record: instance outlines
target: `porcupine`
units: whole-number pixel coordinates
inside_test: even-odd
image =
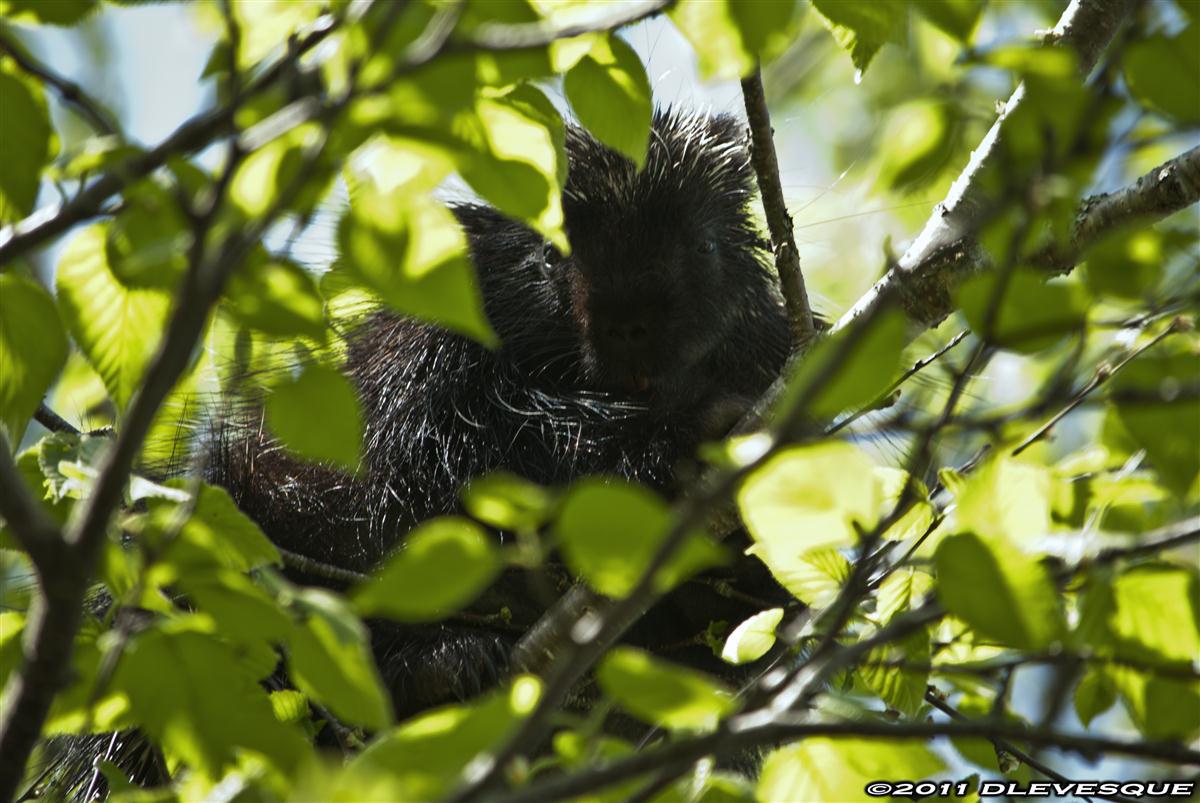
[[[500,468],[547,485],[563,485],[583,475],[602,474],[639,482],[669,495],[679,489],[679,470],[704,439],[716,437],[779,375],[789,348],[788,322],[768,263],[769,249],[753,220],[754,177],[744,128],[733,116],[658,110],[654,117],[643,169],[570,123],[565,131],[569,170],[561,200],[571,252],[565,256],[536,232],[488,207],[470,203],[451,206],[468,239],[488,318],[502,344],[494,351],[455,333],[388,311],[375,311],[347,335],[345,371],[357,388],[364,415],[364,471],[356,478],[297,459],[273,441],[254,408],[222,421],[208,449],[208,480],[227,488],[238,505],[283,549],[338,567],[367,572],[416,524],[432,516],[459,511],[462,486],[472,478]],[[377,661],[400,716],[475,695],[502,677],[515,637],[455,623],[414,628],[371,622]],[[675,591],[635,627],[629,639],[652,647],[688,642],[668,658],[711,669],[718,663],[709,648],[695,639],[713,619],[746,616],[755,610],[699,585]],[[775,586],[761,564],[748,558],[738,571],[760,590]],[[509,574],[499,582],[510,596],[524,587]]]

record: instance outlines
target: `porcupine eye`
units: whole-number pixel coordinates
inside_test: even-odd
[[[716,248],[716,244],[714,240],[707,238],[703,238],[697,242],[696,249],[697,253],[704,255],[709,255],[715,252]]]
[[[550,276],[561,262],[562,257],[558,251],[549,241],[544,241],[542,249],[541,268],[543,275]]]

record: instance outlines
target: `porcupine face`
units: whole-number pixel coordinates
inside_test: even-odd
[[[738,310],[740,298],[750,292],[761,293],[763,244],[748,215],[754,180],[741,126],[731,117],[659,111],[655,116],[646,163],[642,169],[571,126],[566,141],[571,166],[563,198],[566,226],[573,250],[567,257],[547,246],[545,266],[579,329],[581,360],[587,380],[599,387],[659,403],[672,402],[712,381],[701,375],[703,361],[719,347]]]

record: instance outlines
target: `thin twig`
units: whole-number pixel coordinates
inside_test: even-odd
[[[95,130],[101,134],[109,136],[120,136],[119,127],[99,102],[95,100],[77,84],[59,75],[49,68],[32,57],[19,42],[15,41],[4,28],[0,28],[0,52],[10,57],[19,69],[53,89],[63,102],[76,110],[83,119]]]
[[[1113,366],[1103,364],[1097,368],[1092,377],[1072,398],[1065,406],[1015,448],[1011,451],[1012,456],[1017,456],[1049,434],[1053,427],[1085,401],[1091,393],[1104,384],[1132,361],[1170,335],[1184,330],[1185,326],[1179,318],[1149,341],[1132,350]]]
[[[75,435],[79,435],[80,431],[75,427],[42,402],[34,414],[34,419],[45,428],[53,432]]]
[[[761,70],[756,69],[751,75],[743,79],[741,83],[751,140],[751,154],[773,247],[776,269],[792,329],[794,350],[803,348],[812,338],[815,333],[814,321],[793,233],[793,222],[784,200],[772,129],[762,81]]]

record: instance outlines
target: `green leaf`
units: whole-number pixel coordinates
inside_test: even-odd
[[[323,303],[313,276],[291,261],[268,258],[246,259],[233,274],[224,290],[224,294],[235,317],[245,325],[270,335],[285,337],[303,335],[321,341],[325,335]]]
[[[1122,59],[1126,83],[1134,97],[1145,106],[1174,118],[1182,124],[1200,123],[1200,26],[1194,22],[1174,36],[1159,35],[1146,38],[1129,45]]]
[[[169,290],[177,285],[187,266],[186,254],[191,243],[191,232],[179,208],[179,203],[168,190],[150,181],[144,181],[124,191],[122,212],[108,225],[106,233],[106,260],[118,282],[127,287],[155,287]]]
[[[1111,386],[1119,421],[1140,447],[1145,449],[1152,465],[1166,487],[1177,495],[1184,496],[1191,491],[1200,472],[1200,427],[1195,426],[1200,417],[1200,400],[1195,396],[1200,390],[1200,340],[1189,338],[1159,345],[1155,352],[1140,355],[1112,379]]]
[[[241,571],[222,568],[208,571],[182,573],[174,584],[185,594],[189,602],[198,610],[213,617],[222,636],[232,641],[255,643],[276,643],[292,630],[292,622],[281,606]]]
[[[517,532],[536,529],[547,521],[552,511],[553,496],[547,489],[515,475],[500,471],[472,479],[463,492],[463,506],[471,516],[488,525],[503,530]]]
[[[736,627],[729,635],[722,650],[721,657],[727,662],[737,665],[753,662],[767,653],[776,641],[775,631],[782,619],[784,612],[782,608],[772,608],[751,616]]]
[[[651,89],[643,66],[635,51],[615,34],[595,40],[590,52],[570,69],[564,79],[564,90],[579,121],[602,142],[632,160],[640,169],[645,162],[652,115]]]
[[[990,460],[951,490],[956,503],[954,520],[959,531],[970,531],[989,539],[1007,539],[1016,544],[1028,544],[1046,535],[1051,529],[1050,509],[1053,483],[1049,469],[1032,461],[1001,456]]]
[[[901,742],[882,739],[809,737],[798,743],[773,750],[765,760],[756,790],[756,799],[768,801],[828,801],[836,803],[873,800],[864,791],[870,781],[926,779],[944,770],[943,762],[921,744],[915,741]]]
[[[1145,662],[1191,664],[1200,653],[1200,581],[1195,569],[1166,563],[1149,563],[1132,567],[1117,577],[1113,589],[1115,612],[1112,619],[1112,631],[1121,655]]]
[[[483,304],[467,249],[466,239],[451,213],[442,205],[427,197],[410,198],[402,194],[386,194],[364,184],[353,196],[351,206],[339,224],[338,241],[344,263],[351,273],[398,311],[438,323],[491,347],[497,339],[483,313]]]
[[[910,610],[923,602],[933,587],[933,577],[926,572],[913,567],[901,567],[888,575],[880,586],[876,606],[876,612],[881,623],[886,623],[899,614]]]
[[[1020,649],[1045,649],[1058,640],[1063,632],[1063,620],[1053,580],[1040,562],[1000,539],[985,540],[976,535],[967,533],[948,537],[941,542],[935,556],[938,598],[947,610],[959,617],[982,635]]]
[[[706,731],[714,729],[720,719],[734,710],[735,704],[731,693],[704,674],[653,658],[649,653],[630,647],[616,647],[607,654],[596,670],[597,679],[606,694],[643,721],[677,731]]]
[[[608,596],[621,597],[631,592],[655,555],[671,524],[671,518],[666,505],[650,491],[632,484],[596,479],[585,479],[574,484],[565,499],[555,528],[568,566],[597,590]],[[654,579],[659,591],[665,591],[696,572],[722,562],[725,554],[700,533],[693,533]]]
[[[317,364],[306,366],[300,377],[277,387],[267,400],[266,413],[271,430],[292,450],[303,457],[330,463],[351,472],[358,470],[362,443],[362,427],[359,401],[351,383],[334,369]]]
[[[0,16],[18,24],[34,23],[61,26],[73,26],[95,11],[99,5],[96,0],[0,0]],[[9,153],[4,147],[0,146],[0,152]],[[0,107],[4,107],[4,103],[0,100]]]
[[[148,731],[172,758],[186,762],[190,768],[210,778],[220,777],[222,770],[234,763],[239,748],[256,752],[284,771],[292,770],[310,749],[298,730],[275,719],[265,691],[256,683],[257,679],[240,668],[236,651],[210,635],[185,630],[177,632],[149,630],[132,638],[117,668],[113,686],[127,694],[140,727]]]
[[[32,211],[39,190],[41,169],[52,154],[52,131],[43,93],[37,85],[23,80],[7,72],[0,71],[0,109],[4,110],[5,123],[0,126],[0,152],[5,156],[0,161],[0,224],[18,221]]]
[[[324,137],[320,126],[314,123],[304,123],[250,153],[237,169],[229,185],[229,199],[249,219],[259,219],[277,206],[303,213],[311,210],[323,195],[329,178],[328,160],[319,158],[313,161],[312,155]],[[303,183],[297,184],[302,168],[305,172]]]
[[[908,191],[919,189],[937,180],[941,170],[949,161],[954,152],[955,119],[953,106],[942,101],[921,100],[908,103],[889,114],[885,131],[880,140],[880,179],[893,190]]]
[[[111,442],[109,437],[64,433],[54,433],[42,440],[37,451],[38,463],[43,476],[47,499],[57,502],[67,498],[78,500],[84,498],[90,491],[98,472],[98,467],[105,451]]]
[[[798,599],[815,609],[823,609],[834,601],[850,573],[850,565],[847,559],[832,547],[818,547],[796,555],[756,543],[747,551],[760,557],[768,566],[777,580]]]
[[[887,704],[889,708],[915,718],[924,706],[924,697],[928,682],[931,657],[930,635],[923,629],[900,641],[886,644],[870,652],[858,671],[858,677],[863,684]]]
[[[479,754],[494,748],[535,705],[541,694],[541,681],[529,676],[520,676],[511,686],[493,693],[470,705],[453,705],[435,709],[405,722],[393,730],[381,735],[349,764],[350,772],[376,770],[387,774],[397,786],[395,796],[389,799],[419,801],[439,799],[459,782],[464,766]]]
[[[1092,292],[1126,299],[1137,300],[1147,297],[1158,283],[1166,261],[1164,238],[1161,232],[1153,229],[1135,229],[1119,228],[1105,234],[1086,251],[1085,279]]]
[[[986,4],[986,0],[910,0],[913,8],[938,28],[965,43],[969,41]]]
[[[370,648],[369,635],[365,627],[353,614],[344,600],[328,591],[309,588],[298,593],[295,606],[306,615],[304,620],[293,627],[290,634],[288,655],[290,675],[300,689],[312,698],[326,705],[341,719],[374,730],[387,726],[392,721],[392,707],[377,671]]]
[[[167,546],[161,560],[164,566],[173,566],[180,575],[186,575],[188,566],[214,564],[238,571],[245,571],[282,562],[279,552],[251,519],[239,510],[226,489],[202,483],[194,509]],[[148,506],[151,521],[160,533],[175,532],[180,504],[160,499],[150,499]],[[176,488],[186,487],[186,480],[175,480],[168,484]]]
[[[461,156],[460,171],[464,179],[486,199],[507,215],[525,222],[565,251],[570,248],[564,233],[561,194],[566,175],[565,135],[561,116],[542,92],[528,85],[514,88],[502,95],[478,99],[474,118],[462,121],[474,130],[471,135],[474,147]]]
[[[802,411],[806,417],[822,420],[875,402],[891,385],[898,372],[902,350],[907,341],[905,316],[898,309],[889,309],[865,324],[856,324],[820,342],[808,352],[791,378],[779,406],[779,415],[788,415],[795,411]]]
[[[860,73],[865,71],[874,56],[885,43],[903,44],[907,35],[908,0],[889,0],[883,3],[876,0],[813,0],[813,5],[839,45],[850,53],[854,66]]]
[[[1002,295],[996,298],[1004,274],[988,271],[969,278],[957,289],[956,302],[975,334],[1000,347],[1028,353],[1041,350],[1070,334],[1080,331],[1086,319],[1088,301],[1086,292],[1079,283],[1054,281],[1045,283],[1042,275],[1033,270],[1021,268],[1011,272]]]
[[[751,73],[760,61],[765,62],[785,50],[792,38],[792,27],[797,4],[791,0],[777,2],[747,3],[740,0],[681,0],[668,9],[667,14],[692,45],[698,56],[701,76],[706,80],[736,79]]]
[[[10,446],[15,449],[19,445],[27,424],[49,387],[61,370],[67,358],[67,340],[52,298],[41,286],[12,272],[0,274],[0,376],[5,377],[0,384],[0,426],[6,430]]]
[[[159,289],[125,287],[114,275],[106,258],[105,225],[93,225],[78,233],[64,249],[57,268],[56,283],[59,308],[76,343],[100,376],[110,397],[123,410],[141,385],[145,369],[157,349],[168,316],[170,297]]]
[[[784,575],[801,555],[816,548],[849,546],[857,540],[854,522],[868,528],[875,522],[877,510],[877,486],[870,459],[855,446],[841,442],[828,442],[815,445],[791,448],[776,455],[744,482],[736,497],[740,511],[758,547],[758,554],[770,566],[777,566]]]
[[[405,537],[402,546],[375,573],[374,577],[357,588],[353,594],[355,608],[362,616],[382,616],[403,621],[436,621],[468,605],[492,582],[502,569],[498,550],[486,532],[472,521],[455,517],[445,517],[427,521]]]
[[[1086,728],[1093,719],[1111,708],[1117,702],[1117,692],[1110,677],[1105,669],[1093,666],[1088,669],[1077,685],[1074,696],[1074,707],[1080,721]]]

